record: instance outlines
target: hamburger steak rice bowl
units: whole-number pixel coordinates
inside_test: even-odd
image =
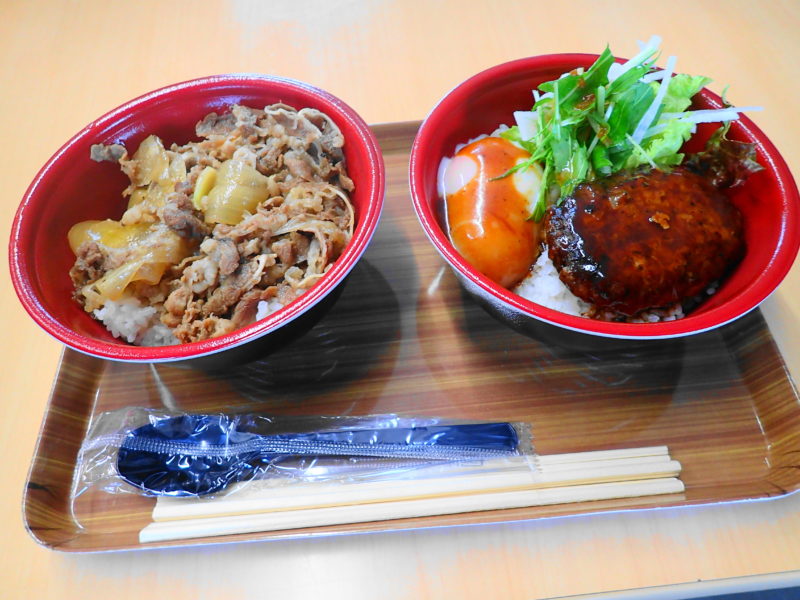
[[[659,40],[655,37],[635,58],[618,64],[607,48],[588,69],[576,68],[533,89],[533,109],[513,111],[514,123],[457,146],[438,166],[437,184],[451,244],[474,269],[498,285],[544,307],[575,316],[624,323],[653,323],[679,319],[710,296],[745,256],[745,229],[742,212],[726,192],[762,168],[756,160],[756,145],[726,138],[730,125],[745,108],[692,110],[692,99],[710,79],[675,73],[675,57],[670,57],[662,71],[654,66]],[[683,145],[693,137],[698,123],[721,123],[701,152],[683,154]]]

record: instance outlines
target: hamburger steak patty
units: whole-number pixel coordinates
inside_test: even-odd
[[[669,172],[655,170],[621,173],[579,185],[558,207],[552,206],[546,214],[544,228],[550,256],[564,283],[575,295],[599,308],[631,316],[646,309],[670,306],[701,293],[743,257],[744,250],[742,216],[737,208],[718,190],[703,177],[683,167],[679,167]]]

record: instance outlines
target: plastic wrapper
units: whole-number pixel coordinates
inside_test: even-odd
[[[426,417],[418,418],[394,415],[294,417],[247,414],[236,415],[216,414],[199,415],[138,408],[129,409],[101,414],[93,423],[81,449],[74,483],[73,498],[97,488],[109,493],[134,493],[151,496],[192,497],[211,497],[243,488],[242,482],[277,478],[300,482],[318,481],[345,482],[381,479],[440,477],[456,466],[489,464],[502,466],[503,461],[533,455],[529,426],[522,423],[479,423]]]

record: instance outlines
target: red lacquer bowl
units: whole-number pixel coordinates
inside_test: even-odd
[[[781,282],[794,262],[800,242],[798,227],[800,197],[789,168],[772,143],[746,116],[733,123],[728,137],[757,144],[758,162],[766,168],[749,178],[744,185],[730,191],[731,200],[741,209],[745,219],[746,256],[731,275],[723,281],[717,292],[683,319],[667,322],[640,324],[605,322],[565,314],[528,301],[495,283],[474,269],[456,250],[449,239],[437,190],[437,171],[442,158],[453,156],[456,145],[494,130],[501,124],[513,125],[513,110],[530,110],[533,103],[532,90],[542,83],[576,67],[589,67],[596,59],[597,55],[559,54],[526,58],[498,65],[476,75],[456,87],[439,102],[424,121],[413,144],[410,161],[410,183],[413,205],[423,228],[431,241],[453,270],[468,293],[493,314],[517,329],[528,330],[543,322],[571,330],[603,337],[644,339],[678,337],[710,330],[741,317],[759,305]],[[701,149],[718,124],[701,125],[685,150],[692,151]],[[695,108],[718,108],[722,106],[720,97],[704,88],[695,99]]]
[[[9,250],[11,275],[17,293],[25,309],[44,330],[73,349],[101,358],[140,362],[161,362],[216,357],[205,362],[212,366],[223,355],[245,357],[256,339],[262,348],[301,329],[302,321],[309,321],[318,308],[331,303],[335,291],[365,251],[378,224],[384,197],[385,174],[381,151],[369,127],[348,105],[326,92],[297,81],[255,74],[235,74],[207,77],[162,88],[131,101],[92,122],[72,138],[44,165],[29,187],[16,214],[11,233]],[[73,299],[69,271],[74,259],[66,237],[71,225],[87,219],[119,218],[127,205],[121,194],[129,181],[113,164],[98,164],[88,158],[92,143],[124,143],[132,152],[147,135],[156,134],[168,145],[196,140],[195,124],[211,111],[221,112],[234,103],[260,108],[280,101],[296,108],[313,107],[331,116],[345,137],[346,165],[356,187],[351,199],[357,216],[353,239],[339,259],[314,287],[289,305],[258,322],[224,336],[200,342],[164,347],[137,347],[115,338],[97,321],[90,317]]]

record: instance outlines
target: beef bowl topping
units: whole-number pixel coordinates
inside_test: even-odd
[[[209,114],[195,126],[200,140],[168,147],[154,134],[144,139],[132,155],[121,145],[93,145],[91,159],[116,162],[131,182],[124,194],[128,199],[127,209],[119,220],[86,221],[75,224],[67,234],[76,259],[70,272],[76,300],[115,336],[137,345],[165,345],[199,341],[223,335],[261,319],[301,296],[323,276],[342,253],[352,237],[356,217],[348,195],[355,188],[346,171],[341,131],[326,114],[311,108],[296,109],[280,103],[260,109],[234,104],[226,112]]]

